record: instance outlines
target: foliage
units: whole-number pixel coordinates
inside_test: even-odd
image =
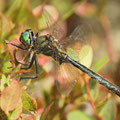
[[[98,19],[99,23],[102,27],[102,31],[106,32],[107,29],[103,21],[107,19],[102,12],[103,8],[108,3],[101,0],[99,8],[95,0],[93,3],[85,0],[77,1],[79,0],[53,0],[49,1],[35,0],[6,0],[8,1],[2,0],[0,2],[0,63],[1,61],[0,68],[0,120],[82,120],[93,120],[97,119],[102,120],[112,120],[116,118],[119,113],[120,101],[113,94],[113,96],[94,80],[89,78],[88,76],[80,71],[80,75],[76,85],[68,97],[60,95],[55,86],[54,81],[53,63],[51,63],[51,58],[45,57],[47,56],[38,55],[38,58],[40,74],[39,78],[35,80],[27,80],[19,81],[20,76],[25,76],[33,74],[34,68],[27,70],[20,70],[21,65],[16,61],[22,61],[21,58],[23,58],[25,52],[15,48],[14,47],[5,43],[11,42],[17,44],[21,44],[19,41],[19,37],[22,31],[23,31],[27,28],[31,28],[35,32],[39,31],[46,32],[47,26],[43,17],[41,17],[41,10],[42,6],[47,6],[52,13],[56,22],[57,21],[62,26],[64,31],[64,37],[72,31],[74,26],[80,23],[77,21],[85,21],[89,22],[94,19]],[[103,57],[99,57],[99,51],[97,52],[97,56],[94,56],[92,47],[86,45],[80,48],[82,49],[78,53],[71,48],[68,48],[67,51],[68,55],[72,57],[72,58],[90,68],[96,72],[98,72],[108,63],[110,55],[109,54],[110,52],[108,48],[108,54]],[[99,46],[99,41],[96,40],[100,37],[94,35],[94,41],[97,45],[93,47],[95,51],[97,50],[96,46]],[[93,59],[96,57],[100,59],[95,63]],[[108,36],[108,32],[104,34]],[[116,107],[118,105],[118,111],[117,111]],[[111,76],[108,74],[108,79]],[[76,18],[76,20],[73,24],[73,22]],[[106,39],[110,37],[106,37]],[[73,17],[78,16],[75,18]]]

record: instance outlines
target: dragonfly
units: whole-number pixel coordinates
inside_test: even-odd
[[[50,26],[52,20],[52,23],[54,19],[50,15],[44,8],[42,11],[45,17],[48,28],[49,34],[44,34],[44,35],[39,32],[36,35],[31,29],[27,29],[23,32],[21,34],[19,39],[23,46],[18,45],[11,43],[7,43],[26,51],[30,50],[29,51],[25,63],[22,65],[28,65],[28,67],[20,68],[26,70],[31,68],[33,64],[34,63],[35,63],[36,73],[36,75],[32,76],[24,76],[19,79],[37,79],[35,78],[39,77],[39,67],[37,58],[37,54],[42,54],[46,56],[52,57],[58,64],[58,65],[62,67],[58,70],[58,74],[63,74],[64,76],[62,77],[59,75],[58,76],[56,81],[55,82],[57,87],[60,92],[65,94],[69,94],[76,82],[77,78],[77,69],[89,75],[90,77],[98,82],[105,87],[113,92],[117,95],[120,96],[120,88],[104,78],[100,75],[97,73],[96,73],[82,64],[72,58],[67,54],[60,41],[60,38],[61,40],[63,35],[63,31],[61,28],[57,23],[52,27]],[[77,41],[77,40],[82,39],[81,36],[82,31],[80,26],[77,26],[70,36],[65,40],[67,41],[66,43]]]

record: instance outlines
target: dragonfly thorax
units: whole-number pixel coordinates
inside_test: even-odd
[[[53,58],[57,61],[59,61],[59,63],[62,63],[64,60],[63,55],[64,53],[60,47],[60,44],[56,41],[58,40],[55,40],[53,36],[49,35],[44,35],[42,36],[36,37],[34,45],[34,49],[37,54],[41,53],[47,56],[51,56]]]

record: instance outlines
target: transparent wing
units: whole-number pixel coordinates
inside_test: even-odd
[[[82,23],[78,25],[68,37],[63,43],[60,44],[62,44],[64,48],[71,47],[72,47],[77,50],[80,50],[81,46],[88,44],[90,45],[93,38],[93,31],[91,25],[87,23]]]
[[[60,40],[64,35],[64,33],[62,29],[58,24],[54,18],[52,17],[52,13],[51,13],[47,10],[48,6],[45,8],[46,7],[42,8],[42,13],[45,18],[49,33],[54,36],[57,40]]]
[[[58,23],[57,20],[56,20],[51,16],[55,16],[53,14],[49,12],[49,6],[45,6],[47,7],[42,8],[42,13],[44,17],[45,18],[49,33],[53,36],[62,44],[63,48],[65,48],[70,47],[74,45],[74,48],[76,45],[76,49],[78,49],[79,50],[81,45],[89,44],[88,43],[87,41],[91,41],[93,38],[93,32],[92,28],[90,24],[86,22],[81,22],[73,31],[67,39],[60,41],[63,37],[65,32],[64,31]],[[79,46],[78,44],[79,42]]]
[[[78,79],[79,73],[77,69],[70,64],[68,63],[61,63],[63,64],[59,65],[57,72],[57,76],[55,82],[57,88],[60,93],[65,96],[68,96],[69,94],[72,90],[76,83]]]
[[[71,92],[77,81],[78,80],[79,72],[76,68],[69,63],[62,63],[60,66],[59,64],[56,70],[57,71],[56,75],[56,78],[55,83],[58,90],[62,95],[68,96],[70,92]],[[81,23],[83,24],[78,25],[74,30],[70,36],[62,42],[61,43],[62,45],[65,49],[65,51],[67,47],[71,47],[76,50],[79,51],[81,47],[82,46],[88,43],[87,41],[91,41],[92,37],[92,30],[90,25],[86,23]],[[49,33],[53,36],[59,41],[64,35],[64,33],[62,29],[58,24],[53,18],[51,14],[44,8],[42,11],[43,15],[45,18],[48,28]],[[59,59],[58,57],[57,59]]]

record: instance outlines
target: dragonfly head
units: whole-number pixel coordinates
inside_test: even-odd
[[[31,29],[27,29],[27,30],[24,31],[26,32],[22,32],[20,38],[19,38],[21,43],[26,46],[31,45],[34,38],[34,34],[32,30]]]

